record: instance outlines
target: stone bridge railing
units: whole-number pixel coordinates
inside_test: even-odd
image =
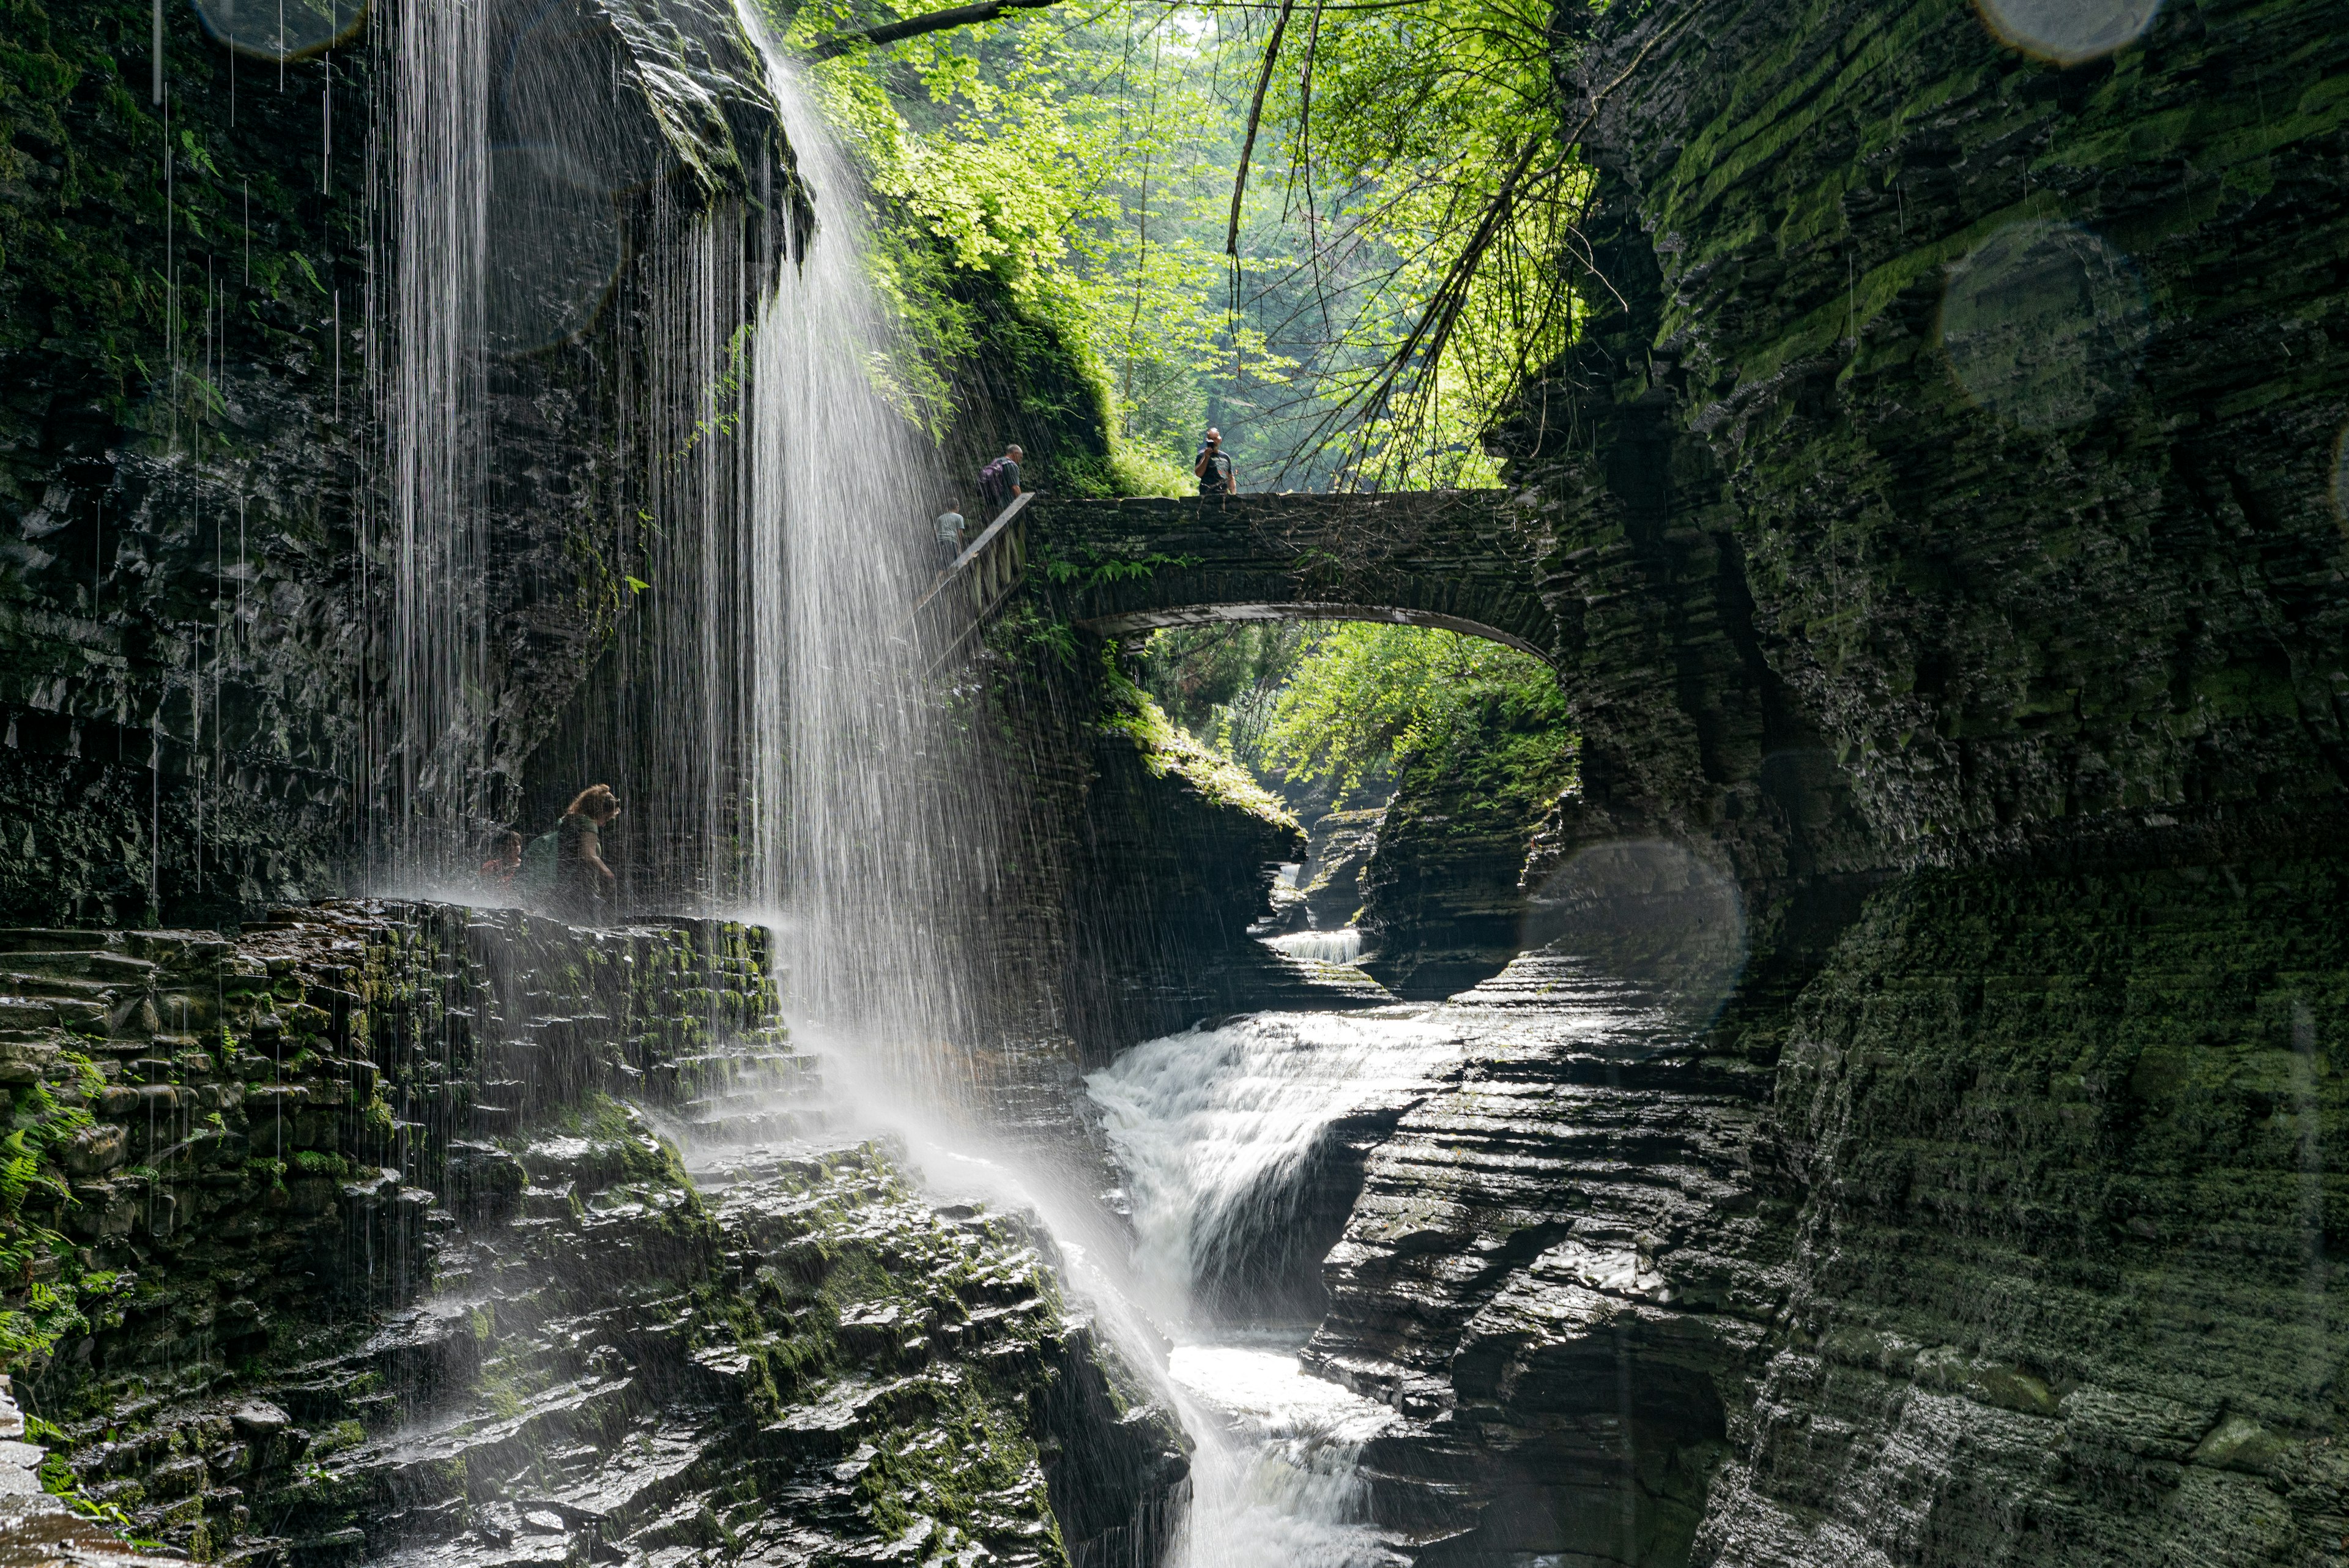
[[[1458,491],[1381,495],[1298,493],[1092,502],[1021,497],[966,550],[915,612],[922,640],[936,663],[954,656],[1035,568],[1042,570],[1064,617],[1089,631],[1111,637],[1159,628],[1269,619],[1358,619],[1437,627],[1485,637],[1551,660],[1557,649],[1557,622],[1535,589],[1526,545],[1505,491]]]
[[[1102,635],[1226,621],[1272,619],[1360,619],[1439,627],[1489,638],[1548,659],[1555,654],[1555,619],[1536,591],[1506,493],[1498,490],[1363,494],[1289,493],[1098,502],[1043,500],[1031,509],[1032,550],[1063,588],[1069,619]]]
[[[933,666],[953,657],[966,647],[971,635],[1001,607],[1024,579],[1029,559],[1027,512],[1037,497],[1031,491],[1014,498],[945,570],[936,586],[917,603],[912,618],[920,646],[927,650]]]

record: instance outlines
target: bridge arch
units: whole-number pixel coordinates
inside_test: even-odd
[[[1389,494],[1276,494],[1091,502],[1040,498],[1030,509],[1031,568],[1042,565],[1068,619],[1104,636],[1223,622],[1291,619],[1350,620],[1438,628],[1490,639],[1555,664],[1557,637],[1555,617],[1537,593],[1506,491],[1460,491]]]
[[[1105,636],[1123,636],[1137,632],[1233,623],[1302,620],[1349,621],[1415,626],[1444,629],[1503,644],[1556,666],[1552,651],[1510,631],[1454,615],[1404,607],[1313,601],[1182,606],[1113,614],[1078,621],[1081,628]]]

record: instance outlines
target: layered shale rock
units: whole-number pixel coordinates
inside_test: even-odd
[[[42,1368],[24,1388],[47,1454],[42,1481],[99,1520],[211,1559],[306,1563],[382,1559],[496,1563],[663,1551],[677,1562],[721,1562],[786,1545],[849,1560],[931,1547],[1044,1563],[1154,1547],[1184,1494],[1181,1436],[1059,1304],[1047,1251],[1016,1221],[922,1204],[881,1150],[827,1137],[816,1068],[777,1029],[762,933],[713,921],[584,932],[518,913],[380,902],[285,910],[233,940],[207,932],[10,932],[5,1074],[35,1174],[9,1201],[28,1274],[5,1298],[12,1350]],[[710,1157],[704,1191],[656,1127]]]
[[[1363,902],[1362,873],[1375,848],[1383,807],[1331,812],[1316,820],[1311,830],[1308,859],[1298,878],[1315,929],[1338,929],[1353,924]]]
[[[1523,947],[1539,945],[1525,929],[1528,902],[1523,875],[1532,838],[1548,812],[1574,789],[1575,738],[1555,704],[1529,704],[1514,694],[1496,694],[1455,717],[1454,732],[1443,743],[1404,759],[1397,770],[1395,794],[1379,822],[1374,848],[1360,873],[1367,971],[1400,996],[1440,998],[1494,975]]]
[[[1733,1418],[1756,1370],[1756,1350],[1784,1300],[1787,1205],[1764,1201],[1753,1172],[1755,1146],[1766,1142],[1766,1076],[1690,1049],[1688,1023],[1657,990],[1612,979],[1582,960],[1527,956],[1445,1011],[1464,1042],[1458,1075],[1422,1099],[1369,1159],[1360,1201],[1323,1270],[1330,1307],[1306,1356],[1310,1366],[1396,1407],[1407,1419],[1373,1441],[1364,1456],[1380,1521],[1417,1543],[1426,1563],[1498,1563],[1557,1552],[1625,1563],[1683,1561]]]
[[[1080,1060],[1097,1064],[1125,1045],[1235,1012],[1267,1006],[1363,1006],[1392,1000],[1354,975],[1325,975],[1329,966],[1295,960],[1268,949],[1251,933],[1268,913],[1280,867],[1306,859],[1309,838],[1285,809],[1235,764],[1181,732],[1138,690],[1117,679],[1109,684],[1094,731],[1092,770],[1074,805],[1074,834],[1066,858],[1069,1021]]]
[[[2331,1262],[2343,1196],[2327,1144],[2349,1108],[2328,1059],[2349,1006],[2349,953],[2341,940],[2349,859],[2243,857],[2149,871],[2096,867],[2038,877],[1930,874],[1876,899],[1799,1002],[1779,1072],[1769,1184],[1803,1196],[1789,1313],[1704,1524],[1697,1561],[1778,1564],[1904,1562],[2138,1563],[2171,1554],[2227,1563],[2321,1563],[2338,1551],[2349,1473],[2336,1445],[2340,1287]]]
[[[1315,1356],[1413,1417],[1372,1451],[1389,1516],[1421,1536],[1427,1561],[1764,1564],[2338,1561],[2344,1548],[2337,1441],[2343,1110],[2325,1064],[2343,1027],[2344,552],[2333,456],[2349,402],[2339,347],[2344,27],[2339,6],[2170,8],[2135,43],[2065,69],[2008,47],[1957,3],[1785,8],[1700,0],[1607,16],[1564,88],[1590,114],[1594,317],[1504,441],[1558,627],[1557,666],[1583,735],[1580,785],[1547,815],[1525,874],[1533,918],[1598,979],[1683,998],[1626,1057],[1588,1039],[1540,1040],[1424,1103],[1371,1160],[1364,1197],[1329,1268],[1333,1304]],[[1672,910],[1699,910],[1720,940],[1675,946]]]

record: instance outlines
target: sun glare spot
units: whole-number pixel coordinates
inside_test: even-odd
[[[2110,54],[2142,36],[2159,10],[2160,0],[1977,0],[1977,8],[1987,29],[2002,42],[2032,57],[2064,66],[2075,65]]]
[[[195,0],[194,9],[208,36],[241,54],[270,60],[289,61],[306,57],[355,38],[370,13],[366,0]]]
[[[2079,425],[2118,401],[2130,389],[2152,327],[2152,313],[2142,284],[2127,256],[2076,224],[2042,220],[2013,224],[1992,234],[1951,270],[1940,315],[1939,334],[1955,378],[1969,400],[2025,430],[2053,430]]]

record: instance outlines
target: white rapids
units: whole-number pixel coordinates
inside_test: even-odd
[[[1457,1034],[1433,1011],[1393,1009],[1369,1013],[1260,1014],[1143,1044],[1086,1081],[1125,1178],[1135,1241],[1135,1284],[1174,1339],[1168,1375],[1186,1397],[1195,1438],[1195,1503],[1174,1562],[1196,1568],[1362,1568],[1400,1560],[1369,1523],[1367,1489],[1357,1470],[1361,1447],[1394,1417],[1390,1409],[1306,1372],[1299,1358],[1304,1337],[1216,1324],[1194,1309],[1195,1286],[1249,1238],[1283,1226],[1314,1153],[1340,1118],[1426,1086],[1457,1054]]]

